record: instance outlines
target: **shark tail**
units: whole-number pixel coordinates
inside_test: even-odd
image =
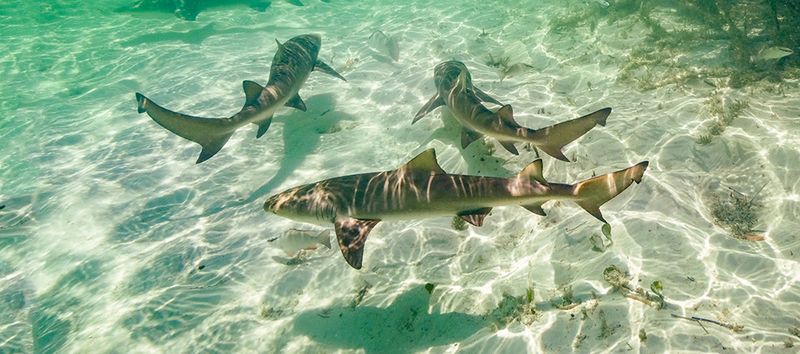
[[[202,146],[202,150],[196,162],[200,163],[205,161],[213,156],[224,146],[235,131],[237,127],[231,119],[223,118],[204,118],[191,116],[171,111],[158,105],[140,93],[136,93],[139,113],[146,113],[157,123],[168,130],[186,139],[197,143]]]
[[[578,118],[556,124],[552,126],[535,130],[531,130],[528,136],[531,137],[534,145],[549,155],[563,161],[569,162],[569,160],[561,151],[564,146],[579,138],[589,131],[597,125],[605,126],[607,118],[611,111],[611,108],[605,108]]]
[[[578,205],[602,222],[606,223],[599,209],[600,206],[618,195],[634,182],[640,183],[644,173],[648,166],[648,161],[644,161],[625,169],[603,175],[593,177],[589,179],[579,182],[572,186],[572,194],[577,197],[576,201]]]

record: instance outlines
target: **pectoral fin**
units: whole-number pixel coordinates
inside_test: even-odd
[[[478,227],[482,226],[484,218],[490,213],[492,209],[491,207],[486,207],[488,208],[483,208],[471,210],[462,211],[457,214],[460,218],[469,223],[473,225]]]
[[[519,153],[514,144],[514,142],[506,142],[500,141],[501,146],[502,146],[509,152],[515,155],[519,155]]]
[[[481,138],[484,136],[483,135],[477,132],[464,128],[463,127],[461,134],[461,140],[462,148],[466,148],[468,146],[476,140]]]
[[[302,99],[300,98],[299,94],[297,94],[289,100],[285,105],[285,106],[295,108],[304,112],[307,110],[306,106]]]
[[[270,127],[273,116],[269,116],[269,117],[263,120],[258,122],[253,122],[258,125],[257,138],[259,138],[265,134],[269,128]]]
[[[365,220],[359,219],[347,218],[335,221],[335,230],[337,237],[339,246],[345,259],[349,265],[356,269],[361,269],[362,266],[363,252],[365,242],[369,233],[380,220]]]
[[[418,112],[412,120],[412,125],[417,121],[423,117],[428,113],[436,108],[445,104],[444,100],[440,97],[438,93],[433,95],[429,100]]]
[[[317,61],[314,68],[315,71],[320,71],[322,72],[338,78],[346,82],[347,80],[332,68],[328,65],[320,60],[317,60]]]

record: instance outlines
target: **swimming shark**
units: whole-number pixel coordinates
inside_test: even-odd
[[[515,142],[530,143],[551,156],[564,161],[570,161],[561,151],[564,146],[580,137],[597,125],[604,126],[612,108],[605,108],[585,116],[539,129],[532,129],[521,126],[514,120],[512,107],[501,103],[472,84],[471,74],[463,63],[458,61],[447,61],[434,66],[434,80],[437,91],[412,119],[413,124],[439,106],[447,106],[458,122],[462,125],[461,142],[463,148],[485,135],[498,139],[501,145],[512,154],[518,155],[518,151],[514,145]],[[496,113],[483,106],[482,102],[489,102],[502,106]]]
[[[160,106],[140,93],[136,93],[139,113],[147,113],[152,119],[165,128],[182,137],[200,144],[203,148],[196,162],[200,163],[214,156],[225,144],[237,129],[251,123],[258,125],[257,139],[269,129],[274,112],[282,106],[289,106],[306,112],[306,107],[298,92],[312,71],[320,71],[346,81],[340,74],[318,58],[321,41],[320,35],[309,34],[294,37],[282,44],[276,40],[278,49],[273,59],[267,84],[263,87],[255,82],[247,80],[242,83],[246,98],[243,108],[239,112],[228,118],[207,118],[197,117],[171,111]]]
[[[619,171],[593,177],[572,185],[547,182],[542,175],[542,159],[537,159],[512,178],[504,178],[451,174],[447,173],[439,166],[433,149],[428,149],[397,169],[383,172],[365,173],[333,178],[292,188],[272,196],[266,200],[263,207],[266,212],[298,221],[322,225],[333,223],[340,250],[349,265],[357,269],[361,268],[365,241],[371,230],[381,221],[424,218],[455,215],[475,226],[481,226],[485,217],[495,206],[518,205],[538,215],[545,215],[542,204],[551,200],[569,200],[576,203],[599,220],[605,222],[599,207],[623,191],[634,182],[640,183],[648,164],[647,160]]]

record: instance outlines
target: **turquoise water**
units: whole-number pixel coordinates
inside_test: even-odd
[[[729,39],[707,28],[682,6],[655,4],[647,18],[632,11],[627,1],[455,1],[358,2],[306,0],[304,7],[277,0],[264,12],[233,2],[203,9],[194,21],[182,20],[169,11],[124,11],[133,1],[10,1],[0,3],[0,147],[0,352],[508,352],[794,352],[800,344],[800,237],[800,162],[798,45],[790,35],[779,42],[756,32],[747,46],[752,65],[743,70]],[[602,236],[600,222],[569,202],[545,204],[546,218],[517,207],[496,208],[480,228],[453,229],[451,217],[381,223],[371,233],[361,271],[348,267],[337,249],[316,248],[291,258],[269,241],[293,228],[319,229],[263,212],[265,198],[290,187],[340,175],[395,169],[426,148],[435,148],[443,169],[453,173],[511,176],[537,157],[532,150],[510,155],[492,139],[460,149],[459,128],[447,111],[437,110],[411,126],[412,117],[434,92],[433,66],[451,58],[465,62],[477,86],[515,109],[515,119],[525,126],[541,127],[613,106],[607,126],[596,128],[564,150],[572,164],[544,157],[546,179],[569,183],[650,160],[644,181],[603,206],[613,242]],[[347,83],[315,71],[300,91],[309,111],[279,110],[267,135],[255,140],[255,126],[239,129],[221,152],[203,164],[193,164],[201,148],[171,133],[136,111],[134,92],[141,92],[167,108],[200,116],[224,117],[242,108],[241,80],[265,83],[276,43],[306,32],[322,35],[320,57],[348,79]],[[754,201],[759,219],[742,240],[714,219],[713,207],[739,193]],[[661,281],[666,305],[662,310],[626,296],[603,278],[603,270],[612,265],[622,269],[633,288]],[[400,57],[397,63],[367,42],[376,29],[399,38]],[[794,53],[779,59],[758,59],[771,46],[789,47]],[[520,69],[504,76],[493,63],[506,57]],[[721,133],[709,135],[716,117],[734,116]],[[671,315],[711,319],[738,329],[677,318]],[[730,108],[737,101],[747,104],[734,114]],[[666,32],[653,35],[655,22]]]

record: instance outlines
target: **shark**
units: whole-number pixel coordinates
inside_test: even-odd
[[[312,71],[320,71],[345,81],[347,80],[327,64],[317,58],[321,45],[321,36],[313,34],[295,36],[282,44],[277,39],[278,49],[273,59],[267,84],[263,86],[253,81],[247,80],[242,83],[245,96],[245,103],[240,111],[228,118],[203,118],[175,112],[162,107],[140,93],[135,93],[139,113],[147,113],[155,122],[174,133],[184,138],[202,145],[202,150],[196,162],[201,164],[219,152],[236,130],[243,126],[250,124],[258,124],[257,138],[263,136],[270,126],[274,112],[285,105],[306,112],[306,106],[298,93]]]
[[[582,136],[597,125],[604,126],[612,108],[604,108],[581,117],[539,129],[531,129],[520,125],[513,119],[513,109],[511,105],[504,105],[477,87],[473,85],[471,75],[464,63],[457,61],[446,61],[434,66],[434,80],[437,91],[418,112],[412,120],[412,125],[433,110],[441,106],[446,106],[462,126],[461,139],[462,149],[467,147],[476,140],[485,136],[496,138],[505,149],[515,155],[519,154],[514,144],[518,142],[529,143],[555,158],[564,161],[570,161],[560,150],[566,145]],[[503,107],[495,112],[484,106],[483,102],[489,102]]]
[[[551,183],[543,178],[542,171],[542,159],[536,159],[515,176],[507,178],[452,174],[446,172],[439,166],[434,149],[427,149],[399,168],[382,172],[364,173],[332,178],[292,188],[269,197],[263,205],[265,212],[302,222],[326,226],[333,224],[339,247],[347,263],[355,269],[361,269],[365,242],[371,230],[380,222],[454,215],[475,226],[480,226],[494,207],[517,205],[544,217],[543,203],[554,200],[565,200],[574,202],[602,222],[606,222],[599,207],[621,193],[634,182],[640,183],[649,162],[644,161],[625,169],[597,176],[572,184]]]

